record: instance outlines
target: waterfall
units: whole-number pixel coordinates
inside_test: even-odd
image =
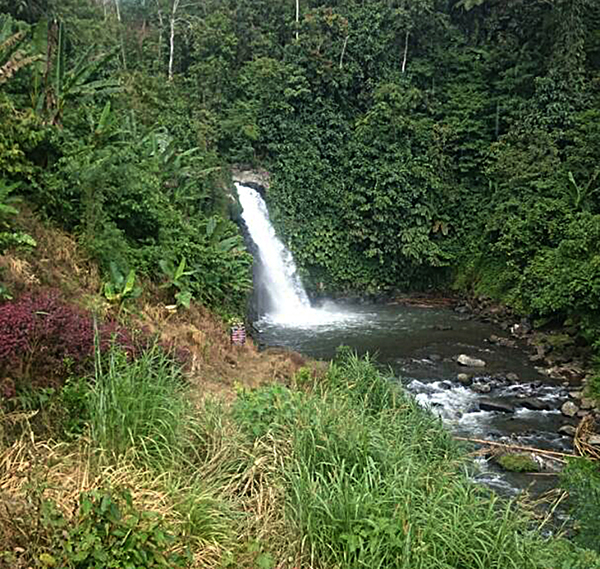
[[[268,209],[261,195],[252,188],[236,183],[237,192],[242,209],[242,216],[251,238],[257,247],[261,268],[258,285],[264,287],[268,298],[268,304],[266,318],[272,322],[285,325],[323,324],[345,318],[342,312],[313,307],[301,282],[292,254],[277,236],[269,218]]]

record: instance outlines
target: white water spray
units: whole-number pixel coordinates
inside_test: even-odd
[[[294,260],[290,252],[277,236],[269,218],[267,207],[261,195],[252,188],[236,183],[239,200],[243,210],[242,215],[252,239],[256,245],[264,270],[261,283],[265,288],[271,302],[270,312],[265,317],[274,323],[295,326],[327,324],[347,319],[352,316],[339,311],[312,307],[298,274]]]

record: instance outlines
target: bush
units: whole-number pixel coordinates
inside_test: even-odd
[[[0,373],[16,379],[23,379],[33,387],[41,387],[58,384],[71,374],[80,374],[86,371],[91,363],[94,346],[94,328],[92,315],[87,311],[65,302],[58,291],[49,290],[25,295],[18,300],[0,305]],[[126,329],[113,322],[106,322],[98,326],[100,349],[105,352],[113,340],[117,341],[131,355],[136,349],[133,339]]]
[[[562,475],[561,482],[563,487],[570,493],[571,512],[576,522],[576,540],[582,545],[600,553],[600,470],[594,462],[584,459],[575,459],[569,461]]]
[[[43,494],[34,492],[29,496],[33,507],[9,524],[21,536],[32,532],[30,541],[26,550],[17,546],[16,551],[28,558],[28,566],[43,567],[60,567],[66,569],[121,568],[134,567],[138,569],[161,567],[187,567],[189,559],[184,555],[172,552],[177,542],[160,514],[141,510],[135,506],[130,491],[123,489],[96,489],[80,494],[75,516],[67,518],[53,500],[43,498]],[[0,560],[19,567],[26,560],[12,551],[4,551],[3,546],[0,550]]]
[[[88,361],[93,350],[94,336],[91,318],[85,311],[64,303],[56,292],[48,291],[40,293],[27,295],[14,302],[8,302],[0,307],[0,368],[4,374],[15,375],[29,379],[37,385],[46,384],[64,376],[70,371],[80,371]]]

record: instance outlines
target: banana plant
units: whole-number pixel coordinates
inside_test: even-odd
[[[18,71],[37,62],[43,58],[41,54],[31,53],[30,45],[26,45],[25,41],[29,35],[29,30],[25,28],[14,32],[13,21],[9,18],[5,18],[0,29],[0,86],[11,80]]]
[[[586,185],[579,185],[576,181],[574,175],[570,170],[568,173],[568,189],[570,201],[576,210],[588,210],[590,207],[590,200],[593,194],[600,190],[600,187],[593,187],[600,173],[600,169],[597,169],[588,181]]]
[[[206,235],[210,244],[218,251],[224,253],[243,250],[243,243],[241,237],[237,235],[221,238],[228,228],[228,223],[224,219],[220,219],[216,216],[212,216],[208,221],[206,227]]]
[[[51,28],[55,37],[55,41],[50,41],[51,45],[56,44],[53,60],[48,62],[46,87],[41,100],[37,106],[44,108],[51,124],[60,125],[65,108],[68,102],[75,99],[111,94],[122,90],[119,81],[113,78],[101,79],[95,78],[117,54],[118,47],[107,53],[94,57],[95,46],[90,47],[77,58],[72,66],[69,66],[66,47],[66,34],[62,23],[58,22]]]
[[[142,292],[142,288],[136,285],[136,279],[135,270],[131,269],[126,275],[121,270],[116,263],[111,262],[110,267],[111,281],[105,283],[103,287],[104,296],[110,302],[120,304],[120,310],[124,308],[124,304],[127,300],[136,298],[140,296]]]
[[[189,278],[197,272],[193,270],[186,270],[186,259],[183,257],[176,269],[171,260],[160,260],[159,263],[160,268],[169,280],[162,285],[162,288],[174,288],[178,289],[174,296],[176,301],[177,305],[189,309],[193,296],[190,290],[190,283]]]

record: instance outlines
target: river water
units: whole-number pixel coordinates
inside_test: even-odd
[[[498,345],[489,341],[490,336],[506,336],[505,332],[491,325],[460,315],[449,309],[385,305],[350,305],[338,307],[356,317],[320,325],[284,325],[270,321],[268,316],[256,323],[261,343],[267,346],[283,346],[318,359],[331,359],[340,345],[350,346],[360,354],[370,353],[379,365],[389,370],[422,404],[440,416],[448,427],[457,435],[469,438],[477,438],[550,450],[570,450],[570,438],[557,434],[557,429],[565,421],[558,408],[567,395],[565,389],[560,383],[541,374],[531,363],[523,350]],[[508,473],[479,458],[477,478],[502,493],[511,495],[529,487],[536,494],[556,484],[555,477]],[[485,360],[486,368],[467,368],[456,363],[455,359],[460,353]],[[480,408],[482,402],[506,404],[515,412],[485,411]],[[473,377],[473,386],[464,386],[457,379],[458,374],[466,372]],[[522,404],[533,401],[547,409],[535,410],[526,408]]]
[[[570,438],[557,434],[558,427],[565,422],[558,408],[567,395],[561,383],[540,374],[520,347],[508,347],[489,340],[492,336],[507,337],[507,332],[454,311],[450,308],[434,308],[387,304],[324,303],[315,307],[308,301],[291,256],[274,232],[262,197],[253,189],[237,185],[247,229],[258,250],[255,292],[262,299],[255,325],[261,345],[285,347],[317,359],[331,359],[340,345],[350,346],[360,354],[369,353],[416,397],[417,401],[438,415],[457,436],[482,439],[550,450],[569,450]],[[505,495],[513,495],[525,489],[538,494],[556,483],[554,476],[506,473],[482,457],[475,461],[473,477]],[[467,368],[457,364],[456,357],[461,354],[484,360],[485,368]],[[473,384],[466,385],[458,380],[458,373],[468,373]]]

